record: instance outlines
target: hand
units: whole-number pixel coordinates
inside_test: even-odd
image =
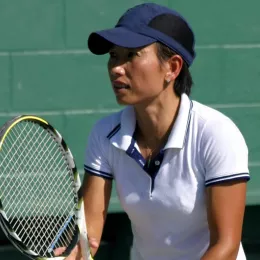
[[[78,245],[76,245],[74,249],[73,249],[71,253],[66,259],[67,260],[83,260],[82,256],[81,258],[80,250]],[[55,249],[55,256],[59,256],[60,255],[66,250],[64,249],[66,248],[63,247]]]
[[[81,253],[80,244],[76,245],[74,249],[73,249],[71,253],[65,260],[83,260],[82,254]],[[96,239],[94,238],[89,238],[89,244],[92,252],[93,250],[95,253],[99,245]],[[64,252],[65,248],[61,247],[62,248],[57,248],[55,251],[55,256],[58,256]]]

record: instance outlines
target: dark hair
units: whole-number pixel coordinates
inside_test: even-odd
[[[181,94],[185,93],[189,96],[191,92],[191,88],[193,84],[192,76],[191,75],[188,66],[184,60],[182,68],[179,75],[178,76],[175,80],[174,86],[174,90],[176,94],[176,95],[181,96]],[[157,55],[160,62],[162,64],[174,55],[176,55],[176,53],[168,47],[160,42],[156,42],[157,48]]]

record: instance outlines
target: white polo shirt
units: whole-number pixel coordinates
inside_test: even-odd
[[[178,115],[165,146],[154,160],[148,169],[145,161],[133,137],[136,121],[134,109],[130,106],[97,122],[90,135],[86,152],[85,165],[85,170],[93,174],[101,177],[115,180],[116,188],[119,199],[123,208],[130,218],[134,237],[133,246],[133,260],[199,260],[206,250],[209,244],[209,233],[205,200],[205,187],[217,183],[237,179],[249,180],[248,159],[248,150],[244,138],[234,123],[227,117],[221,113],[211,108],[189,99],[184,93],[181,97],[181,102]],[[237,260],[246,260],[245,256],[241,245]]]

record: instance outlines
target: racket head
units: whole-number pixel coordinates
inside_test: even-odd
[[[82,210],[82,200],[79,193],[80,185],[80,178],[71,152],[61,135],[56,129],[45,120],[39,117],[31,115],[23,115],[14,118],[4,124],[0,131],[0,225],[3,231],[15,247],[31,259],[63,259],[68,256],[77,243],[80,237],[80,229],[84,214]],[[58,257],[54,255],[55,248],[65,247],[65,251]]]

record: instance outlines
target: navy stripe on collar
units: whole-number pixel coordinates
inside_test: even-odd
[[[187,137],[187,135],[190,123],[191,117],[191,112],[193,107],[193,103],[190,99],[190,104],[189,115],[186,127],[185,133],[185,137],[184,138],[182,147],[184,147]]]
[[[121,126],[120,122],[107,136],[108,139],[110,139],[120,130]]]

